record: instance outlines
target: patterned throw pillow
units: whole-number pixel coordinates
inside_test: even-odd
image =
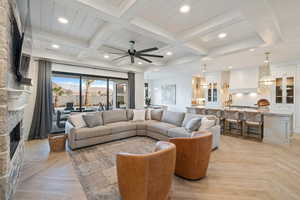
[[[83,115],[83,118],[85,122],[89,128],[93,128],[94,127],[103,125],[102,121],[101,121],[102,119],[101,112],[97,112],[95,113]]]
[[[201,126],[201,122],[202,118],[200,117],[195,117],[191,119],[186,123],[187,124],[183,127],[189,132],[197,131],[200,127]]]
[[[70,115],[69,120],[73,125],[75,128],[82,128],[87,126],[82,116],[85,114],[81,113],[80,114],[72,115]]]
[[[145,110],[133,110],[133,114],[134,112],[133,117],[133,121],[144,121],[145,119]]]

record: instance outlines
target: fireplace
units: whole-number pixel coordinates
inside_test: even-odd
[[[21,122],[19,122],[13,129],[10,133],[10,159],[12,159],[17,148],[20,140],[21,126]]]

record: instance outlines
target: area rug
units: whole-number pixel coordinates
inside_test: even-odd
[[[117,182],[116,167],[116,155],[118,152],[139,153],[148,153],[153,152],[156,141],[152,139],[144,137],[134,137],[125,139],[103,144],[98,145],[69,152],[73,165],[78,176],[81,184],[86,194],[88,200],[118,200],[120,199]]]

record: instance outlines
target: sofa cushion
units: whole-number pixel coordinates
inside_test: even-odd
[[[147,130],[154,132],[164,134],[162,135],[168,136],[168,130],[172,128],[173,128],[177,127],[175,125],[163,122],[158,122],[154,123],[151,123],[147,124]]]
[[[85,115],[82,116],[85,122],[89,128],[90,128],[103,125],[102,112],[96,112],[94,113],[89,113]]]
[[[190,134],[184,127],[175,127],[177,128],[172,128],[168,130],[168,137],[174,138],[175,137],[189,137],[191,136],[191,132]]]
[[[110,127],[102,126],[96,126],[98,127],[89,128],[85,128],[75,129],[74,132],[76,141],[77,140],[85,139],[87,138],[98,137],[102,136],[109,135],[112,133]]]
[[[185,116],[185,113],[181,112],[164,111],[162,117],[161,121],[163,122],[172,124],[176,126],[181,126],[182,124],[182,122]]]
[[[139,130],[146,130],[147,125],[151,124],[152,123],[156,123],[160,121],[152,120],[146,120],[144,121],[129,121],[132,123],[136,125],[136,129]]]
[[[106,125],[104,126],[106,126],[110,128],[111,128],[112,132],[112,134],[123,132],[125,131],[136,130],[136,124],[133,123],[129,121],[123,121],[121,122],[110,123]]]
[[[151,110],[151,120],[154,120],[161,121],[162,116],[163,112],[163,110]]]
[[[112,123],[117,122],[123,121],[127,121],[127,111],[125,110],[111,110],[109,111],[104,111],[103,114],[103,120],[104,124]]]

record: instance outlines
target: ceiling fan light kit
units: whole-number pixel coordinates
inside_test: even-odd
[[[118,50],[124,53],[116,52],[109,52],[109,54],[122,55],[119,57],[112,60],[115,61],[116,61],[126,57],[130,57],[130,60],[133,65],[135,62],[135,58],[137,58],[146,62],[151,63],[152,63],[152,61],[144,57],[153,57],[157,58],[161,58],[165,57],[161,55],[149,54],[147,53],[150,52],[158,50],[158,48],[156,47],[149,48],[137,51],[134,47],[135,43],[135,41],[130,41],[130,47],[127,51],[119,49]]]

